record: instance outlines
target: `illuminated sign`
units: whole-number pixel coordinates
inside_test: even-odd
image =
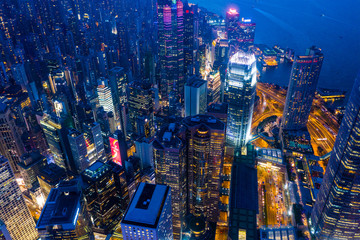
[[[111,150],[113,162],[121,166],[122,166],[120,151],[119,144],[118,140],[115,139],[111,137],[109,137]]]
[[[238,14],[237,10],[235,9],[229,9],[228,13],[234,15],[234,14]]]
[[[239,229],[238,232],[238,239],[241,240],[246,240],[246,230],[244,229]]]

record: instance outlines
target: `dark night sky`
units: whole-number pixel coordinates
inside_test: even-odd
[[[360,69],[360,1],[356,0],[344,0],[340,1],[334,0],[254,0],[189,0],[189,2],[197,3],[211,11],[224,15],[226,10],[230,7],[234,7],[240,10],[240,17],[251,18],[257,23],[255,42],[268,44],[270,46],[277,44],[285,48],[288,47],[295,49],[296,53],[300,54],[304,54],[306,49],[312,45],[316,45],[323,50],[325,57],[324,63],[319,81],[319,87],[335,88],[347,90],[351,89],[355,77]]]

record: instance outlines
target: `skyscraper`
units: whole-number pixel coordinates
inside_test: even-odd
[[[228,113],[226,141],[228,145],[234,148],[235,152],[242,148],[249,141],[255,96],[256,84],[256,60],[253,54],[242,52],[241,51],[234,54],[229,60],[225,84],[225,100],[228,104]]]
[[[73,171],[77,173],[79,173],[86,169],[90,164],[87,149],[87,145],[85,141],[84,134],[83,134],[78,131],[74,129],[70,129],[68,136],[67,135],[71,151],[73,158],[73,162],[69,164],[71,165]]]
[[[66,160],[65,151],[64,147],[62,143],[62,139],[61,132],[62,128],[61,124],[57,123],[49,116],[45,116],[41,121],[40,119],[40,124],[44,132],[45,137],[49,146],[51,152],[54,159],[55,164],[62,168],[66,169]]]
[[[113,101],[112,94],[110,87],[108,85],[108,81],[109,80],[101,78],[103,79],[100,79],[98,84],[97,91],[99,101],[99,105],[103,107],[106,112],[111,112],[114,114],[115,114],[114,110],[115,110]]]
[[[172,220],[171,197],[171,191],[170,187],[163,185],[156,185],[145,183],[140,183],[121,222],[121,226],[124,240],[136,240],[151,239],[156,240],[169,239],[173,239]]]
[[[171,186],[172,206],[173,235],[176,240],[180,239],[183,224],[187,210],[186,203],[187,205],[187,181],[186,146],[183,140],[178,136],[180,125],[173,123],[163,127],[157,135],[153,143],[154,159],[156,178],[156,183]]]
[[[10,235],[12,239],[17,240],[35,240],[38,238],[38,234],[35,228],[35,223],[32,217],[23,197],[20,189],[17,183],[13,172],[7,159],[1,156],[0,157],[0,218],[5,224]]]
[[[205,114],[207,105],[207,82],[195,76],[192,76],[187,82],[185,86],[185,117],[191,116],[199,114]]]
[[[204,216],[208,222],[217,222],[219,216],[220,184],[221,182],[220,175],[222,171],[225,145],[225,124],[219,120],[212,116],[206,115],[196,115],[184,119],[183,122],[185,129],[184,134],[184,138],[188,145],[187,147],[188,167],[188,190],[189,212],[196,216]]]
[[[15,117],[10,108],[7,104],[0,102],[0,154],[7,158],[11,167],[13,171],[18,172],[18,164],[20,160],[20,156],[24,153],[24,147],[21,140],[20,135],[17,129],[15,122]]]
[[[239,25],[238,27],[239,18],[239,14],[237,10],[235,9],[229,9],[226,13],[225,25],[228,37],[228,40],[233,40],[237,38],[238,31]]]
[[[86,205],[84,199],[81,189],[80,180],[62,181],[57,188],[51,189],[51,190],[36,226],[39,232],[41,239],[50,239],[87,239],[94,240],[90,218],[86,209]]]
[[[179,0],[158,0],[157,8],[158,20],[158,38],[159,46],[160,72],[160,87],[161,99],[164,106],[169,105],[169,94],[174,89],[177,96],[182,98],[185,84],[184,71],[184,51],[183,53],[184,43],[183,8],[183,3]]]
[[[293,63],[286,100],[284,108],[283,117],[281,127],[284,130],[298,130],[306,128],[307,123],[316,89],[323,60],[323,55],[320,49],[313,46],[307,52],[305,56],[297,56]]]
[[[342,121],[326,171],[311,216],[311,231],[317,239],[357,239],[360,235],[360,178],[359,174],[360,168],[360,156],[359,152],[360,144],[360,73],[355,81],[346,109],[346,112]]]
[[[134,81],[129,84],[129,91],[128,105],[130,122],[133,128],[133,132],[140,136],[150,137],[153,136],[155,131],[154,126],[154,118],[153,107],[154,109],[153,94],[150,82],[146,81]]]
[[[92,218],[95,227],[94,231],[109,233],[120,221],[123,212],[122,210],[125,204],[121,198],[121,189],[118,189],[112,171],[112,167],[107,164],[98,161],[83,171],[81,175],[84,183],[83,192],[84,190],[84,195],[87,201],[87,208]]]

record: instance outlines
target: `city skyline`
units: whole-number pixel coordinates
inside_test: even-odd
[[[255,240],[285,239],[289,240],[358,239],[360,220],[358,212],[358,148],[359,76],[355,81],[352,92],[347,92],[355,69],[347,60],[359,50],[352,40],[358,35],[356,30],[350,33],[352,12],[341,22],[331,10],[335,5],[322,6],[311,3],[281,3],[277,0],[217,4],[214,0],[201,4],[186,0],[5,0],[0,3],[0,194],[0,239],[11,240],[35,239],[144,240]],[[343,43],[353,44],[353,51],[338,52],[329,42],[336,43],[339,49],[349,49]],[[324,83],[324,76],[330,83],[335,78],[333,85]],[[308,6],[304,10],[290,6]],[[335,9],[340,12],[350,6]],[[329,31],[330,21],[335,29]],[[342,80],[344,89],[337,82]],[[334,72],[329,77],[329,68]]]

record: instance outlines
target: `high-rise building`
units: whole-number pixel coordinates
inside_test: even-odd
[[[205,114],[207,105],[207,82],[195,76],[192,76],[187,82],[185,86],[185,115],[186,117],[195,115],[200,114]]]
[[[21,156],[21,160],[18,164],[20,172],[25,184],[26,189],[37,188],[39,187],[39,185],[37,177],[39,175],[40,171],[43,167],[47,165],[47,161],[46,157],[42,155],[38,152],[30,152],[32,153],[27,153]]]
[[[184,222],[187,210],[187,175],[186,152],[186,146],[183,140],[178,135],[180,126],[172,122],[171,124],[163,127],[162,128],[157,135],[153,143],[154,161],[156,177],[156,184],[163,184],[171,187],[172,203],[172,209],[173,235],[176,240],[180,239],[182,227]]]
[[[188,145],[187,147],[188,179],[188,190],[189,212],[195,216],[199,216],[203,215],[208,222],[217,222],[219,217],[219,204],[220,198],[219,194],[220,190],[221,176],[224,158],[225,139],[225,131],[226,127],[224,123],[212,116],[206,115],[195,115],[197,116],[188,117],[183,120],[185,131],[184,138]]]
[[[239,31],[238,40],[240,43],[253,44],[254,42],[255,35],[256,23],[252,22],[252,20],[250,19],[245,19],[243,17],[239,23]]]
[[[124,240],[136,240],[151,239],[155,240],[166,239],[173,239],[172,220],[171,195],[171,191],[170,187],[163,185],[156,185],[145,183],[140,183],[121,222],[121,226]]]
[[[189,6],[188,2],[184,2],[184,8],[183,6],[184,14],[184,62],[185,72],[189,74],[190,75],[192,75],[194,71],[194,51],[195,43],[194,36],[195,32],[194,30],[195,20],[194,22],[195,14],[195,6],[193,5]]]
[[[7,104],[0,102],[0,154],[7,158],[14,172],[18,172],[18,164],[20,160],[20,156],[24,153],[24,147],[21,140],[20,135],[17,129],[15,122],[15,117],[10,108]]]
[[[43,194],[45,199],[47,198],[52,188],[56,188],[61,181],[66,179],[67,175],[66,174],[65,169],[64,169],[53,163],[51,163],[46,166],[40,169],[40,172],[37,177],[39,182],[40,188]]]
[[[257,232],[258,198],[258,189],[257,170],[255,166],[256,154],[254,147],[251,145],[247,145],[246,150],[238,157],[234,160],[231,172],[230,201],[229,199],[229,237],[234,240],[254,240],[258,239]]]
[[[84,122],[83,125],[84,134],[85,140],[87,144],[89,156],[89,161],[91,162],[95,162],[91,159],[101,160],[105,160],[105,156],[104,141],[102,135],[101,128],[100,124],[96,122]],[[92,158],[90,153],[90,152],[94,151],[96,152],[92,155],[96,155]]]
[[[238,31],[239,13],[236,9],[229,9],[226,13],[225,25],[228,37],[229,40],[233,40],[237,38]]]
[[[11,239],[18,240],[34,240],[38,239],[38,234],[35,228],[35,223],[26,204],[15,178],[14,172],[13,172],[7,159],[1,156],[0,157],[0,218],[6,226],[9,233],[10,233]]]
[[[184,72],[184,54],[183,49],[184,34],[183,11],[183,4],[181,0],[158,0],[157,9],[158,31],[159,52],[160,66],[160,87],[161,99],[164,106],[169,105],[169,97],[170,93],[174,88],[176,97],[183,98],[185,81]]]
[[[120,127],[122,131],[126,134],[126,116],[125,105],[127,101],[127,96],[126,91],[128,82],[128,78],[124,68],[120,67],[115,67],[109,70],[109,84],[111,88],[114,106],[115,108],[115,113],[119,119],[120,121]]]
[[[221,98],[221,83],[220,72],[217,70],[209,73],[206,79],[207,81],[207,93],[208,91],[207,101],[210,105],[210,103],[215,103],[220,102]]]
[[[103,107],[105,112],[111,112],[115,114],[114,109],[115,111],[112,94],[110,87],[108,85],[108,80],[103,78],[102,77],[99,81],[97,89],[98,98],[99,102],[99,105]]]
[[[320,49],[313,46],[307,52],[305,56],[297,56],[294,61],[292,68],[286,99],[281,126],[281,130],[300,130],[306,128],[310,112],[318,81],[323,60],[323,55]]]
[[[72,130],[69,130],[68,139],[72,155],[73,162],[70,163],[70,166],[74,172],[79,173],[86,169],[90,164],[87,149],[87,145],[85,141],[84,134],[74,129],[70,129]]]
[[[91,222],[86,207],[81,188],[80,180],[62,181],[57,188],[51,189],[51,190],[36,226],[39,232],[41,239],[50,239],[87,239],[94,240]]]
[[[255,99],[256,81],[256,60],[254,55],[252,54],[239,51],[232,56],[229,61],[228,66],[225,85],[225,99],[228,104],[228,110],[227,131],[226,136],[228,145],[233,148],[237,152],[250,140],[251,124]]]
[[[92,218],[94,225],[94,231],[107,234],[120,222],[124,208],[125,202],[122,202],[121,193],[121,189],[117,188],[112,170],[112,167],[107,164],[98,161],[82,172],[83,186],[84,196],[87,202],[87,208]]]
[[[316,239],[357,239],[360,235],[360,179],[358,173],[360,170],[360,156],[359,152],[360,144],[360,123],[359,119],[360,109],[360,73],[356,79],[346,108],[346,112],[342,121],[326,171],[311,216],[311,231],[314,235]]]
[[[146,81],[134,81],[129,84],[128,93],[129,91],[128,103],[129,115],[130,123],[132,127],[134,132],[139,136],[149,137],[153,136],[155,131],[154,124],[154,108],[153,93],[150,82]]]
[[[52,154],[55,164],[62,168],[66,169],[66,163],[65,148],[63,144],[61,130],[62,132],[62,126],[58,123],[53,120],[50,116],[44,116],[44,118],[40,120],[40,124],[44,132],[45,137],[49,146],[50,151]]]

